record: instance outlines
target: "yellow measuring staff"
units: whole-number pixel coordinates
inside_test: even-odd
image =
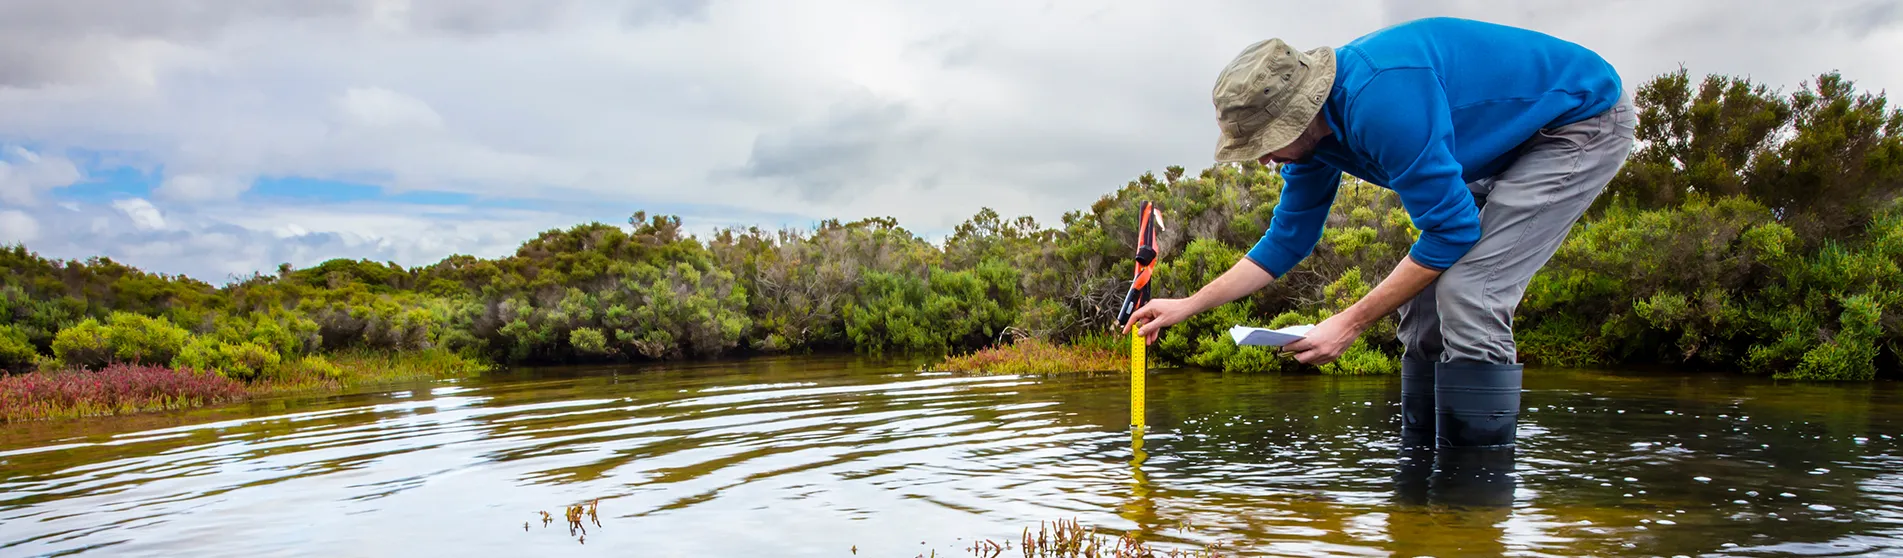
[[[1130,396],[1131,424],[1134,428],[1140,429],[1144,427],[1145,407],[1145,375],[1146,370],[1145,343],[1139,332],[1133,329],[1131,339],[1131,392]]]
[[[1117,322],[1119,326],[1130,325],[1134,312],[1150,300],[1150,284],[1157,253],[1155,246],[1155,229],[1161,227],[1160,211],[1151,202],[1145,201],[1140,208],[1135,257],[1135,272],[1132,283],[1120,307]],[[1144,416],[1145,344],[1138,327],[1131,327],[1131,427],[1139,429],[1145,425]]]

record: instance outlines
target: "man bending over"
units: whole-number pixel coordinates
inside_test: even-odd
[[[1216,161],[1277,163],[1285,185],[1267,231],[1241,262],[1188,298],[1153,300],[1130,319],[1150,343],[1162,328],[1263,288],[1309,255],[1317,244],[1343,172],[1396,192],[1421,235],[1390,274],[1354,305],[1320,323],[1306,338],[1282,348],[1302,363],[1323,364],[1334,360],[1372,323],[1398,310],[1403,354],[1403,443],[1446,447],[1513,447],[1521,377],[1511,320],[1530,279],[1550,259],[1570,229],[1621,167],[1633,146],[1636,117],[1619,75],[1605,59],[1579,45],[1537,32],[1489,23],[1436,17],[1388,27],[1338,47],[1299,51],[1276,38],[1249,45],[1220,73],[1212,94],[1221,131]]]

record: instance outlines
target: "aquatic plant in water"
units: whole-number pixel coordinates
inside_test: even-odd
[[[1034,534],[1026,526],[1016,546],[1025,558],[1219,558],[1219,544],[1210,544],[1199,550],[1187,551],[1179,549],[1160,551],[1142,543],[1130,533],[1112,537],[1098,533],[1094,527],[1083,527],[1079,521],[1058,519],[1054,522],[1040,522],[1038,531]],[[997,558],[1012,550],[1011,540],[1003,543],[981,538],[965,549],[980,558]]]
[[[585,544],[586,530],[582,520],[584,515],[598,528],[602,526],[598,518],[598,511],[599,497],[588,502],[585,506],[581,504],[572,504],[565,507],[564,516],[568,524],[570,536],[578,536],[579,544]],[[553,516],[546,511],[538,511],[545,528],[553,521]],[[524,522],[524,528],[525,532],[529,530],[530,522]]]
[[[1035,539],[1027,527],[1021,538],[1020,547],[1025,558],[1205,558],[1214,558],[1219,556],[1214,545],[1195,551],[1172,550],[1165,552],[1160,552],[1140,542],[1129,533],[1113,538],[1098,534],[1094,527],[1086,528],[1074,519],[1069,521],[1057,520],[1053,526],[1041,522]],[[992,555],[996,556],[996,546],[991,546]]]
[[[165,367],[115,363],[97,371],[76,370],[33,373],[0,377],[0,423],[53,418],[66,418],[178,409],[241,399],[247,395],[244,383],[218,375]]]

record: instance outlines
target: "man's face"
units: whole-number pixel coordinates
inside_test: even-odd
[[[1288,145],[1268,153],[1258,159],[1260,163],[1267,165],[1271,163],[1282,164],[1306,160],[1311,156],[1320,140],[1331,131],[1326,127],[1321,125],[1319,119],[1310,122],[1307,128]]]
[[[1304,133],[1296,138],[1287,146],[1269,153],[1258,159],[1260,163],[1267,165],[1271,163],[1282,164],[1305,160],[1312,154],[1319,139],[1312,133]]]

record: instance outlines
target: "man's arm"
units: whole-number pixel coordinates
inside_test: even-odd
[[[1243,297],[1265,287],[1273,281],[1274,277],[1257,265],[1245,259],[1238,261],[1226,272],[1210,282],[1186,299],[1191,314],[1199,313]]]
[[[1342,172],[1330,165],[1316,161],[1283,164],[1279,169],[1284,185],[1272,214],[1269,228],[1258,241],[1245,255],[1245,259],[1259,266],[1273,277],[1280,277],[1312,253],[1320,238],[1328,215],[1336,198]]]
[[[1328,363],[1339,357],[1358,335],[1384,316],[1391,314],[1434,281],[1443,272],[1418,265],[1411,257],[1404,257],[1390,274],[1368,293],[1347,309],[1323,321],[1303,339],[1286,345],[1283,350],[1290,352],[1300,362],[1318,365]]]
[[[1443,272],[1421,266],[1410,257],[1404,257],[1387,277],[1354,304],[1339,315],[1357,331],[1363,331],[1382,318],[1395,312],[1404,304],[1430,285]]]
[[[1285,185],[1272,216],[1270,226],[1258,243],[1226,272],[1201,288],[1191,297],[1179,299],[1154,299],[1134,313],[1123,331],[1128,332],[1133,324],[1143,324],[1138,331],[1149,342],[1154,342],[1161,328],[1178,323],[1196,314],[1235,300],[1263,288],[1307,256],[1319,240],[1324,223],[1335,199],[1341,174],[1339,170],[1320,162],[1284,164],[1280,170]]]

